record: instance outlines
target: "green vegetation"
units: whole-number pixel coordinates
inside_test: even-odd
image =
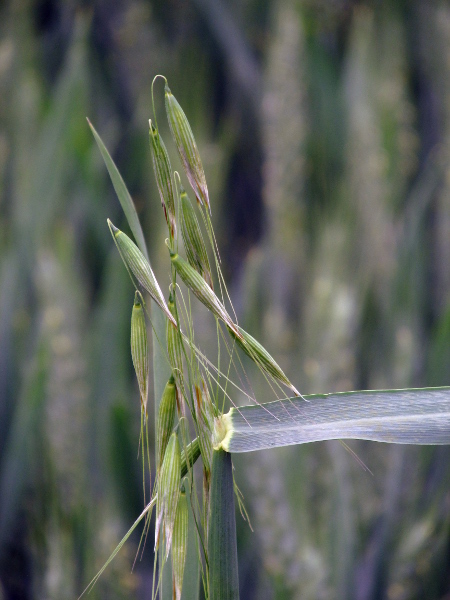
[[[159,133],[150,120],[150,136],[155,174],[168,229],[167,243],[171,265],[170,297],[167,305],[147,258],[128,237],[108,220],[110,231],[134,286],[140,284],[166,316],[166,337],[160,338],[155,328],[156,347],[152,350],[170,365],[171,374],[157,407],[156,445],[157,471],[145,517],[144,534],[146,538],[153,506],[156,500],[155,533],[155,566],[152,597],[170,597],[171,593],[179,600],[183,592],[183,579],[188,551],[189,513],[185,488],[190,491],[191,518],[195,524],[197,567],[204,597],[210,600],[239,600],[239,586],[234,493],[242,510],[241,494],[235,483],[230,452],[246,452],[305,443],[337,439],[350,451],[342,439],[352,438],[404,444],[450,445],[450,387],[356,392],[303,396],[299,393],[264,347],[234,321],[225,307],[225,301],[230,299],[220,267],[220,261],[210,218],[211,207],[201,159],[186,116],[165,83],[166,112],[185,172],[196,194],[198,209],[203,221],[217,270],[216,288],[221,290],[221,300],[216,296],[205,243],[195,213],[191,207],[191,227],[178,227],[177,218],[185,219],[182,206],[186,191],[172,183],[180,174],[171,174],[169,157]],[[227,390],[229,384],[244,393],[232,379],[232,373],[245,372],[235,350],[235,342],[260,370],[272,387],[280,382],[293,390],[297,397],[260,403],[254,398],[255,405],[231,408],[230,413],[222,414],[227,401],[234,402]],[[144,498],[145,494],[145,460],[151,475],[148,441],[147,395],[148,389],[148,348],[142,295],[136,290],[131,323],[131,350],[141,397],[141,428]],[[197,348],[190,299],[191,291],[216,320],[219,351],[217,365]],[[125,185],[100,138],[91,126],[125,212],[135,217],[135,211]],[[187,479],[183,480],[181,450],[187,458],[194,443],[193,435],[198,442],[203,468],[202,492],[198,491],[192,462],[185,459]],[[166,588],[164,573],[169,554],[171,559],[173,585]],[[184,230],[183,240],[188,262],[179,256],[177,231]],[[199,596],[195,585],[184,594],[191,598]],[[177,282],[177,274],[187,287],[183,290]],[[117,554],[117,548],[106,564]]]
[[[350,390],[450,386],[448,153],[449,9],[446,2],[314,2],[197,0],[171,3],[131,0],[86,12],[76,3],[24,1],[4,3],[0,9],[0,542],[0,597],[76,599],[144,508],[141,456],[152,462],[152,483],[158,472],[156,445],[157,405],[171,376],[167,359],[158,349],[171,337],[171,364],[182,362],[172,378],[191,397],[205,397],[203,385],[193,391],[188,369],[209,370],[207,411],[194,402],[195,421],[203,423],[188,464],[182,454],[196,433],[191,422],[186,439],[179,424],[180,469],[186,485],[179,496],[189,529],[182,598],[203,585],[198,576],[197,526],[204,529],[203,514],[203,465],[214,462],[208,430],[217,413],[229,414],[236,442],[242,422],[213,379],[220,347],[221,384],[237,406],[274,401],[292,391],[270,371],[260,372],[268,353],[283,374],[310,402],[292,397],[282,410],[293,414],[294,436],[301,410],[314,422],[326,394]],[[240,595],[247,600],[365,598],[438,600],[448,594],[449,513],[448,509],[449,449],[445,446],[410,446],[350,440],[348,449],[335,440],[232,455],[235,473],[254,530],[236,513]],[[155,303],[142,293],[155,330],[147,336],[155,364],[149,365],[147,413],[148,443],[144,426],[138,453],[146,365],[136,379],[130,347],[130,320],[135,292],[105,223],[107,217],[136,244],[150,265],[170,314],[186,336],[184,340]],[[131,572],[146,515],[91,591],[89,598],[141,598],[152,589],[154,545],[150,532]],[[174,272],[164,240],[178,237],[179,254],[213,290],[231,321],[260,344],[246,353],[223,326],[218,338],[216,321],[192,293],[186,308],[170,295]],[[163,82],[156,84],[154,120],[150,83],[156,72],[163,72],[190,122],[209,188],[195,169],[186,177],[165,115]],[[170,207],[164,216],[146,126],[149,117],[166,145],[171,169],[181,172],[172,189],[188,190],[174,228]],[[137,211],[124,217],[85,119],[87,115],[100,133],[128,187]],[[175,515],[173,546],[182,555],[185,517]],[[216,274],[215,242],[236,315]],[[163,572],[163,592],[172,591],[170,555]],[[198,498],[192,508],[190,477],[194,476]],[[197,210],[195,191],[212,212]],[[145,467],[145,503],[152,490]],[[175,276],[185,298],[189,299],[180,275]],[[416,417],[430,405],[418,402]],[[201,229],[208,259],[198,240]],[[217,239],[209,240],[209,220]],[[264,414],[254,409],[264,430]]]

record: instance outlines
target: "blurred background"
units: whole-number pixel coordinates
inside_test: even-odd
[[[130,320],[134,292],[107,230],[106,217],[129,231],[85,119],[88,115],[113,155],[133,197],[147,237],[151,259],[165,292],[169,281],[165,224],[152,171],[148,141],[152,78],[162,72],[190,120],[203,159],[224,271],[241,324],[267,346],[302,393],[450,384],[450,3],[436,0],[110,0],[6,0],[0,4],[0,599],[74,599],[79,595],[142,509],[143,500],[138,447],[140,406],[129,350]],[[374,474],[368,473],[337,441],[234,457],[237,476],[255,532],[237,515],[242,600],[337,599],[366,600],[449,599],[450,595],[450,449],[401,447],[362,442],[349,444]],[[124,548],[90,594],[91,599],[149,598],[153,559],[150,541],[143,559],[131,573],[139,532]],[[180,168],[164,119],[162,82],[155,87],[160,128],[176,168]],[[274,399],[255,373],[254,389],[260,402]],[[204,348],[215,334],[213,321],[199,324]]]

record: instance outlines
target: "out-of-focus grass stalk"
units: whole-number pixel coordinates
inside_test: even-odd
[[[86,40],[88,21],[80,14],[52,92],[48,96],[36,72],[33,36],[25,7],[16,7],[10,24],[7,16],[1,26],[7,28],[13,68],[9,74],[11,92],[1,95],[9,103],[8,132],[10,147],[10,203],[5,220],[9,233],[10,257],[15,264],[15,277],[11,279],[4,268],[7,264],[2,256],[1,287],[15,295],[14,312],[8,323],[18,318],[27,325],[19,328],[15,343],[9,346],[7,330],[1,332],[3,352],[9,354],[17,351],[17,374],[21,373],[22,389],[17,396],[4,396],[12,409],[4,423],[11,423],[10,435],[2,437],[0,480],[9,479],[6,489],[0,484],[0,506],[8,511],[7,522],[1,516],[0,553],[5,549],[4,543],[13,531],[28,529],[28,551],[37,557],[34,584],[44,595],[50,593],[63,597],[59,592],[76,595],[78,583],[74,572],[83,573],[90,539],[86,526],[89,513],[86,486],[87,477],[83,438],[86,425],[86,366],[77,354],[82,353],[78,335],[84,324],[84,289],[81,284],[70,298],[64,295],[71,287],[66,282],[57,288],[63,277],[61,269],[63,262],[69,274],[73,266],[64,261],[71,250],[69,226],[59,218],[75,195],[69,181],[67,163],[77,170],[77,152],[89,146],[83,134],[74,136],[86,107],[87,90],[86,59]],[[29,524],[15,518],[24,507],[25,481],[35,493]],[[36,379],[29,390],[28,383],[35,364],[40,364],[43,352],[47,355],[48,363],[45,383]],[[78,518],[79,532],[77,553],[73,543],[73,524]],[[39,492],[44,488],[49,483],[47,504],[43,510]],[[68,320],[61,306],[71,303],[74,310]],[[42,291],[42,283],[55,292],[51,297]],[[14,456],[14,478],[10,471],[11,449]],[[2,57],[2,77],[9,70]],[[40,402],[33,404],[34,394],[41,394]],[[72,426],[64,433],[61,421]],[[11,375],[0,368],[7,381]],[[40,514],[33,521],[32,510]],[[60,525],[63,519],[66,525],[64,532]],[[20,451],[14,445],[20,440]]]
[[[269,348],[288,377],[296,372],[296,384],[303,393],[303,383],[297,376],[302,373],[295,365],[298,356],[299,322],[306,271],[305,254],[306,240],[305,169],[310,117],[307,99],[309,82],[307,78],[304,28],[301,10],[284,2],[272,2],[272,29],[262,84],[261,113],[261,130],[264,156],[263,181],[262,190],[266,221],[265,234],[258,247],[253,249],[246,261],[244,281],[245,312],[240,316],[240,324],[261,341],[270,340]],[[283,480],[284,462],[290,454],[289,449],[271,456],[267,453],[247,458],[245,468],[250,486],[246,494],[253,512],[255,534],[259,539],[258,548],[265,571],[277,584],[277,592],[290,594],[299,582],[299,568],[302,573],[302,597],[307,597],[307,589],[318,591],[319,565],[302,560],[314,552],[306,528],[308,520],[301,517],[294,519],[289,484]],[[303,452],[296,450],[296,468],[301,469]],[[284,497],[278,500],[278,488]]]
[[[26,473],[30,463],[32,445],[37,433],[36,428],[43,411],[48,371],[48,355],[45,343],[42,342],[36,349],[33,362],[28,369],[28,373],[24,380],[22,389],[19,399],[19,404],[12,422],[2,462],[2,470],[0,474],[0,496],[2,500],[0,507],[0,551],[4,551],[4,544],[10,533],[16,513],[15,508],[27,483],[27,477]]]
[[[356,333],[356,325],[360,312],[360,301],[359,292],[347,265],[351,264],[351,247],[342,219],[333,219],[317,229],[317,245],[310,263],[310,274],[308,298],[305,304],[304,351],[306,358],[303,363],[307,388],[313,390],[350,389],[355,387],[356,364],[353,355]],[[352,511],[353,499],[353,489],[348,455],[337,442],[328,442],[327,449],[333,475],[333,484],[330,491],[334,496],[330,506],[330,527],[324,534],[324,545],[315,551],[321,554],[322,560],[329,560],[334,593],[338,597],[351,598],[356,536],[354,515]],[[305,525],[310,537],[313,541],[316,535],[310,524]]]

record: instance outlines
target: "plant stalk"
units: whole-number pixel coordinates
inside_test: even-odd
[[[234,495],[234,488],[231,455],[223,450],[219,449],[213,451],[208,545],[209,575],[209,600],[239,600],[239,588]]]

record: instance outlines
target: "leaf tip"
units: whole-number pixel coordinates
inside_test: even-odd
[[[116,236],[120,231],[111,221],[108,217],[107,222],[108,226],[113,236]]]

